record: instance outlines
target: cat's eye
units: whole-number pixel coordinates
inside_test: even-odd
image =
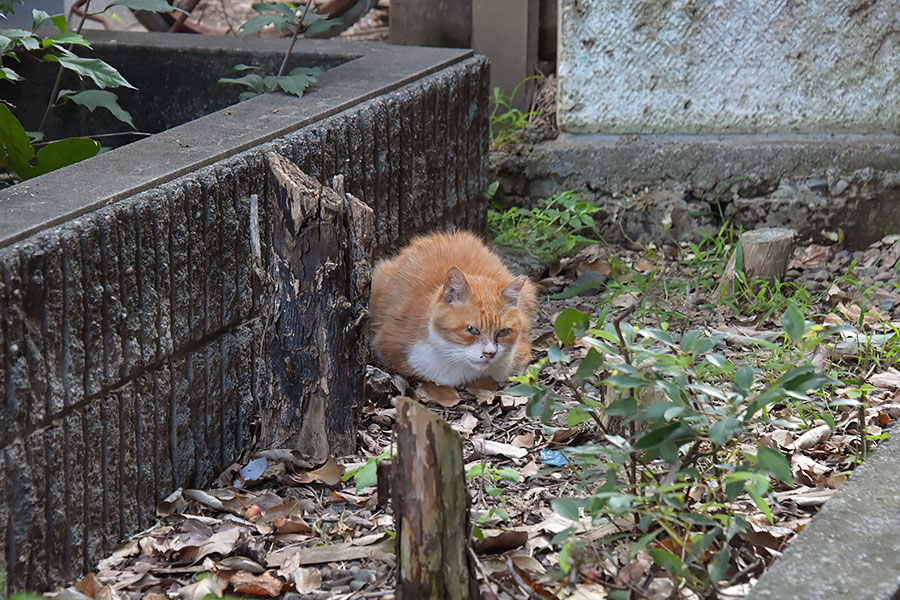
[[[474,336],[475,336],[479,335],[480,331],[472,325],[468,325],[466,329],[467,332]]]
[[[502,338],[507,336],[511,334],[511,330],[507,328],[501,328],[497,333],[497,338]]]

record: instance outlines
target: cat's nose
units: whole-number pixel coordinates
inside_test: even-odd
[[[497,351],[496,346],[492,346],[482,347],[482,357],[490,359],[496,355]]]

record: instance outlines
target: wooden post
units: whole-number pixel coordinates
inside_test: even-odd
[[[262,443],[269,447],[286,447],[300,450],[310,461],[321,462],[330,454],[347,454],[355,448],[355,409],[363,393],[368,350],[366,335],[372,252],[374,244],[374,217],[371,209],[357,199],[321,185],[282,156],[271,152],[267,157],[273,177],[274,192],[270,203],[272,259],[266,277],[266,294],[260,302],[266,328],[263,354],[271,389],[261,392],[265,400],[261,416]]]
[[[762,280],[770,282],[783,278],[793,250],[795,231],[790,229],[776,228],[763,228],[746,232],[741,235],[736,249],[726,265],[713,298],[717,300],[731,293],[736,272],[743,272],[747,282]],[[741,264],[737,264],[739,256]]]
[[[432,46],[466,48],[470,47],[472,23],[472,0],[392,0],[390,6],[390,43],[396,45]]]
[[[398,578],[395,597],[400,600],[478,600],[479,594],[467,547],[469,532],[469,510],[466,492],[461,440],[446,422],[414,400],[400,396],[397,400],[396,455],[393,461],[392,501],[397,540]]]
[[[539,0],[472,0],[472,47],[475,51],[488,57],[491,63],[491,88],[499,87],[509,96],[520,83],[528,77],[536,74],[535,68],[538,60],[538,48],[540,5]],[[530,80],[520,87],[512,102],[513,107],[526,112],[530,109],[534,82]]]

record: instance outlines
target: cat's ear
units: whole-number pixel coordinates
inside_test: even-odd
[[[518,301],[521,292],[528,277],[522,275],[518,277],[508,286],[502,291],[502,296],[507,303],[515,305]]]
[[[454,266],[447,271],[445,278],[442,295],[443,299],[448,303],[463,302],[469,299],[471,290],[463,272]]]

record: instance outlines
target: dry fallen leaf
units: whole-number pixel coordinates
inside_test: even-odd
[[[457,422],[452,425],[452,428],[457,431],[467,434],[471,434],[479,423],[479,420],[469,412],[463,414]]]
[[[295,591],[301,594],[308,594],[320,588],[322,583],[322,578],[320,573],[317,569],[300,567],[295,569],[290,575],[290,579],[294,583]]]
[[[335,486],[339,484],[344,473],[344,467],[333,457],[329,456],[325,464],[317,469],[300,474],[297,480],[301,483],[309,483],[318,482],[331,487]]]
[[[893,368],[889,368],[886,372],[875,374],[869,377],[868,381],[872,385],[879,388],[892,389],[900,389],[900,372]]]
[[[194,558],[195,562],[210,554],[219,554],[226,557],[232,553],[240,535],[240,527],[234,527],[216,533],[207,539],[203,544],[199,546],[197,554]]]
[[[522,448],[530,448],[534,445],[535,435],[532,431],[530,433],[519,435],[514,438],[512,442],[514,446]]]
[[[245,571],[238,571],[227,578],[229,584],[233,589],[235,593],[242,594],[247,594],[255,596],[264,596],[275,597],[280,594],[285,584],[281,581],[273,576],[270,572],[266,572],[260,575],[255,575]]]
[[[461,400],[458,391],[449,387],[437,385],[431,382],[427,382],[419,388],[418,393],[424,400],[434,402],[446,408],[451,408],[457,405]]]
[[[827,423],[813,428],[805,432],[792,443],[787,446],[787,449],[794,450],[805,450],[816,446],[827,440],[831,434],[831,430]]]
[[[181,587],[178,591],[179,596],[185,600],[199,600],[211,595],[220,598],[229,583],[215,574],[210,574],[202,577],[194,583]]]

